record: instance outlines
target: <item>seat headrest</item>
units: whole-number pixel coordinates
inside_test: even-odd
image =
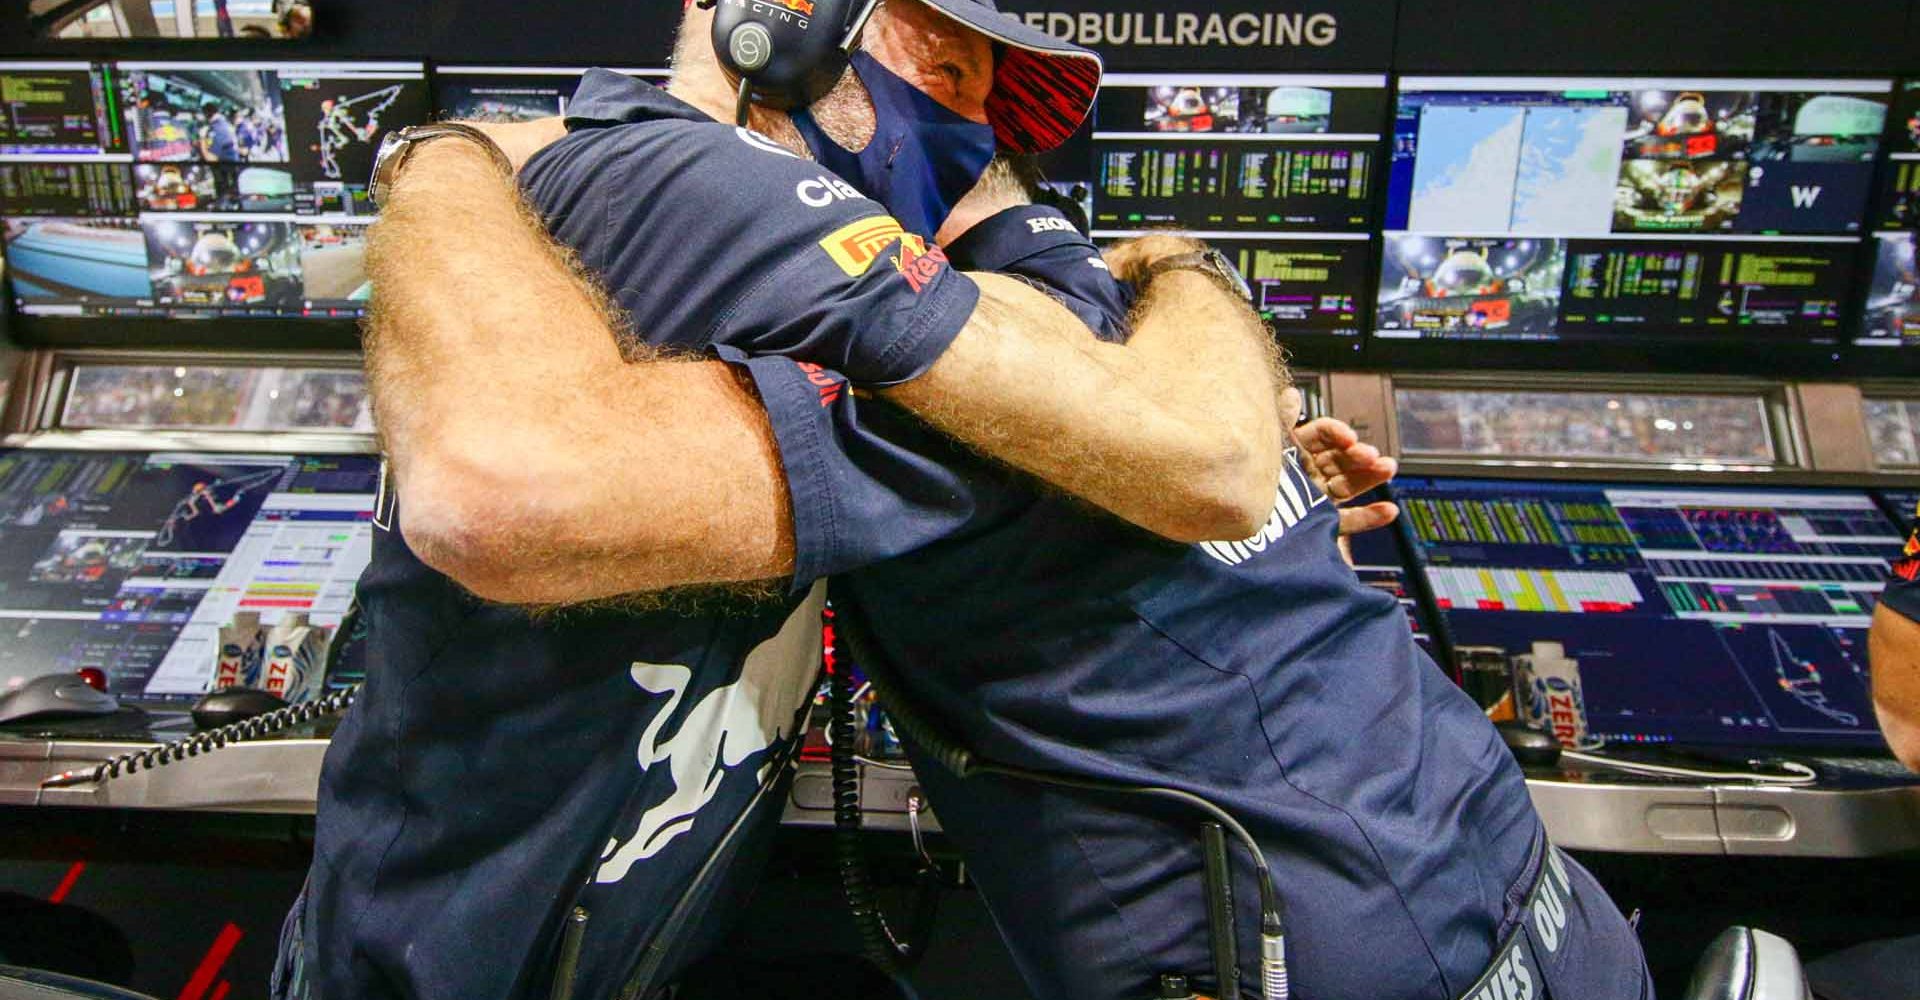
[[[1768,932],[1737,926],[1726,929],[1715,939],[1697,964],[1684,1000],[1812,1000],[1797,951],[1789,941]]]

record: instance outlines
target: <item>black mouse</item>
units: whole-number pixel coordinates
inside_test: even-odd
[[[120,705],[117,699],[92,687],[77,674],[50,674],[31,679],[15,690],[0,695],[0,724],[107,715],[119,712]]]
[[[1508,722],[1495,725],[1502,739],[1519,764],[1525,767],[1551,767],[1557,764],[1563,748],[1552,735],[1530,728],[1521,723]]]
[[[289,706],[285,700],[269,692],[248,687],[232,686],[208,693],[198,700],[190,711],[197,729],[212,729],[242,721]]]

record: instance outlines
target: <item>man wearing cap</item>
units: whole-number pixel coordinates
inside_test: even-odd
[[[1247,309],[1204,276],[1182,270],[1156,280],[1132,346],[1105,345],[1047,297],[1012,279],[970,278],[841,178],[771,140],[619,75],[594,71],[581,83],[566,138],[551,124],[495,132],[509,149],[531,152],[521,179],[552,227],[610,287],[610,303],[565,264],[473,136],[417,134],[375,172],[384,215],[368,252],[377,289],[365,349],[390,470],[377,516],[373,559],[359,586],[368,684],[328,750],[309,885],[285,923],[275,997],[623,997],[648,995],[705,946],[728,909],[737,860],[768,832],[818,668],[821,565],[807,563],[860,523],[827,483],[802,474],[829,442],[779,434],[851,392],[829,364],[977,446],[1142,525],[1190,540],[1253,530],[1280,465],[1270,345]],[[947,146],[993,149],[996,126],[935,116],[880,61],[860,59],[863,75],[786,127],[896,154],[847,165],[900,214],[937,220],[975,181]],[[968,30],[912,0],[898,0],[870,26],[873,51],[909,71],[999,94],[999,141],[1038,149],[1071,133],[1090,106],[1098,62],[1074,50],[1021,70],[950,43]],[[667,586],[790,578],[788,593],[729,591],[633,601],[618,598]],[[798,375],[777,398],[754,398],[759,368]],[[726,363],[665,357],[646,342],[712,349]],[[927,494],[895,512],[936,511],[959,498]],[[1106,404],[1129,409],[1124,427],[1099,416]],[[681,65],[713,60],[700,41]],[[782,468],[805,486],[795,505]]]
[[[1547,995],[1625,999],[1651,994],[1643,961],[1624,921],[1592,879],[1547,844],[1516,767],[1474,706],[1413,648],[1395,603],[1358,585],[1332,548],[1334,513],[1318,490],[1290,465],[1265,528],[1242,541],[1186,546],[1158,543],[928,437],[884,407],[856,398],[834,374],[775,361],[751,369],[783,455],[797,529],[796,562],[831,573],[911,698],[992,759],[1077,777],[1174,786],[1212,798],[1252,827],[1281,877],[1296,978],[1310,994],[1456,997],[1524,974]],[[1108,801],[988,778],[957,781],[929,763],[921,771],[1036,993],[1046,998],[1142,996],[1161,972],[1209,977],[1191,818],[1122,808]],[[1124,301],[1096,261],[1156,291],[1152,262],[1189,253],[1192,245],[1158,240],[1106,260],[1019,205],[962,235],[975,212],[942,219],[935,204],[918,224],[938,227],[978,263],[1054,285],[1072,310],[1111,338],[1125,336]],[[808,508],[833,510],[837,532],[799,532]],[[1260,953],[1257,922],[1239,922],[1247,968]],[[797,120],[793,131],[828,162],[838,154]],[[684,49],[675,90],[698,89]],[[851,162],[842,169],[872,187],[886,182]],[[785,406],[815,390],[825,405]],[[1241,871],[1240,899],[1255,895]],[[554,227],[570,242],[567,214]]]

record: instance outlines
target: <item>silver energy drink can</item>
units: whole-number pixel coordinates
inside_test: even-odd
[[[1552,734],[1563,747],[1578,747],[1587,741],[1589,726],[1578,662],[1567,657],[1561,643],[1534,642],[1531,653],[1515,655],[1513,679],[1516,704],[1522,721],[1530,727]]]

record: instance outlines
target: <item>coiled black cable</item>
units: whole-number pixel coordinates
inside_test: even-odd
[[[835,664],[829,678],[829,730],[837,864],[842,890],[868,958],[886,974],[897,977],[920,961],[939,907],[938,871],[923,865],[909,924],[909,936],[903,939],[887,921],[876,896],[861,840],[862,814],[856,744],[858,726],[850,664],[844,658]]]
[[[239,743],[262,739],[317,719],[346,711],[355,699],[362,685],[356,684],[311,702],[286,707],[164,744],[125,753],[87,769],[67,772],[42,781],[41,788],[57,788],[105,781],[170,764]],[[329,647],[323,666],[323,677],[333,676],[347,649],[363,636],[358,602],[351,605],[335,632],[335,642]]]

